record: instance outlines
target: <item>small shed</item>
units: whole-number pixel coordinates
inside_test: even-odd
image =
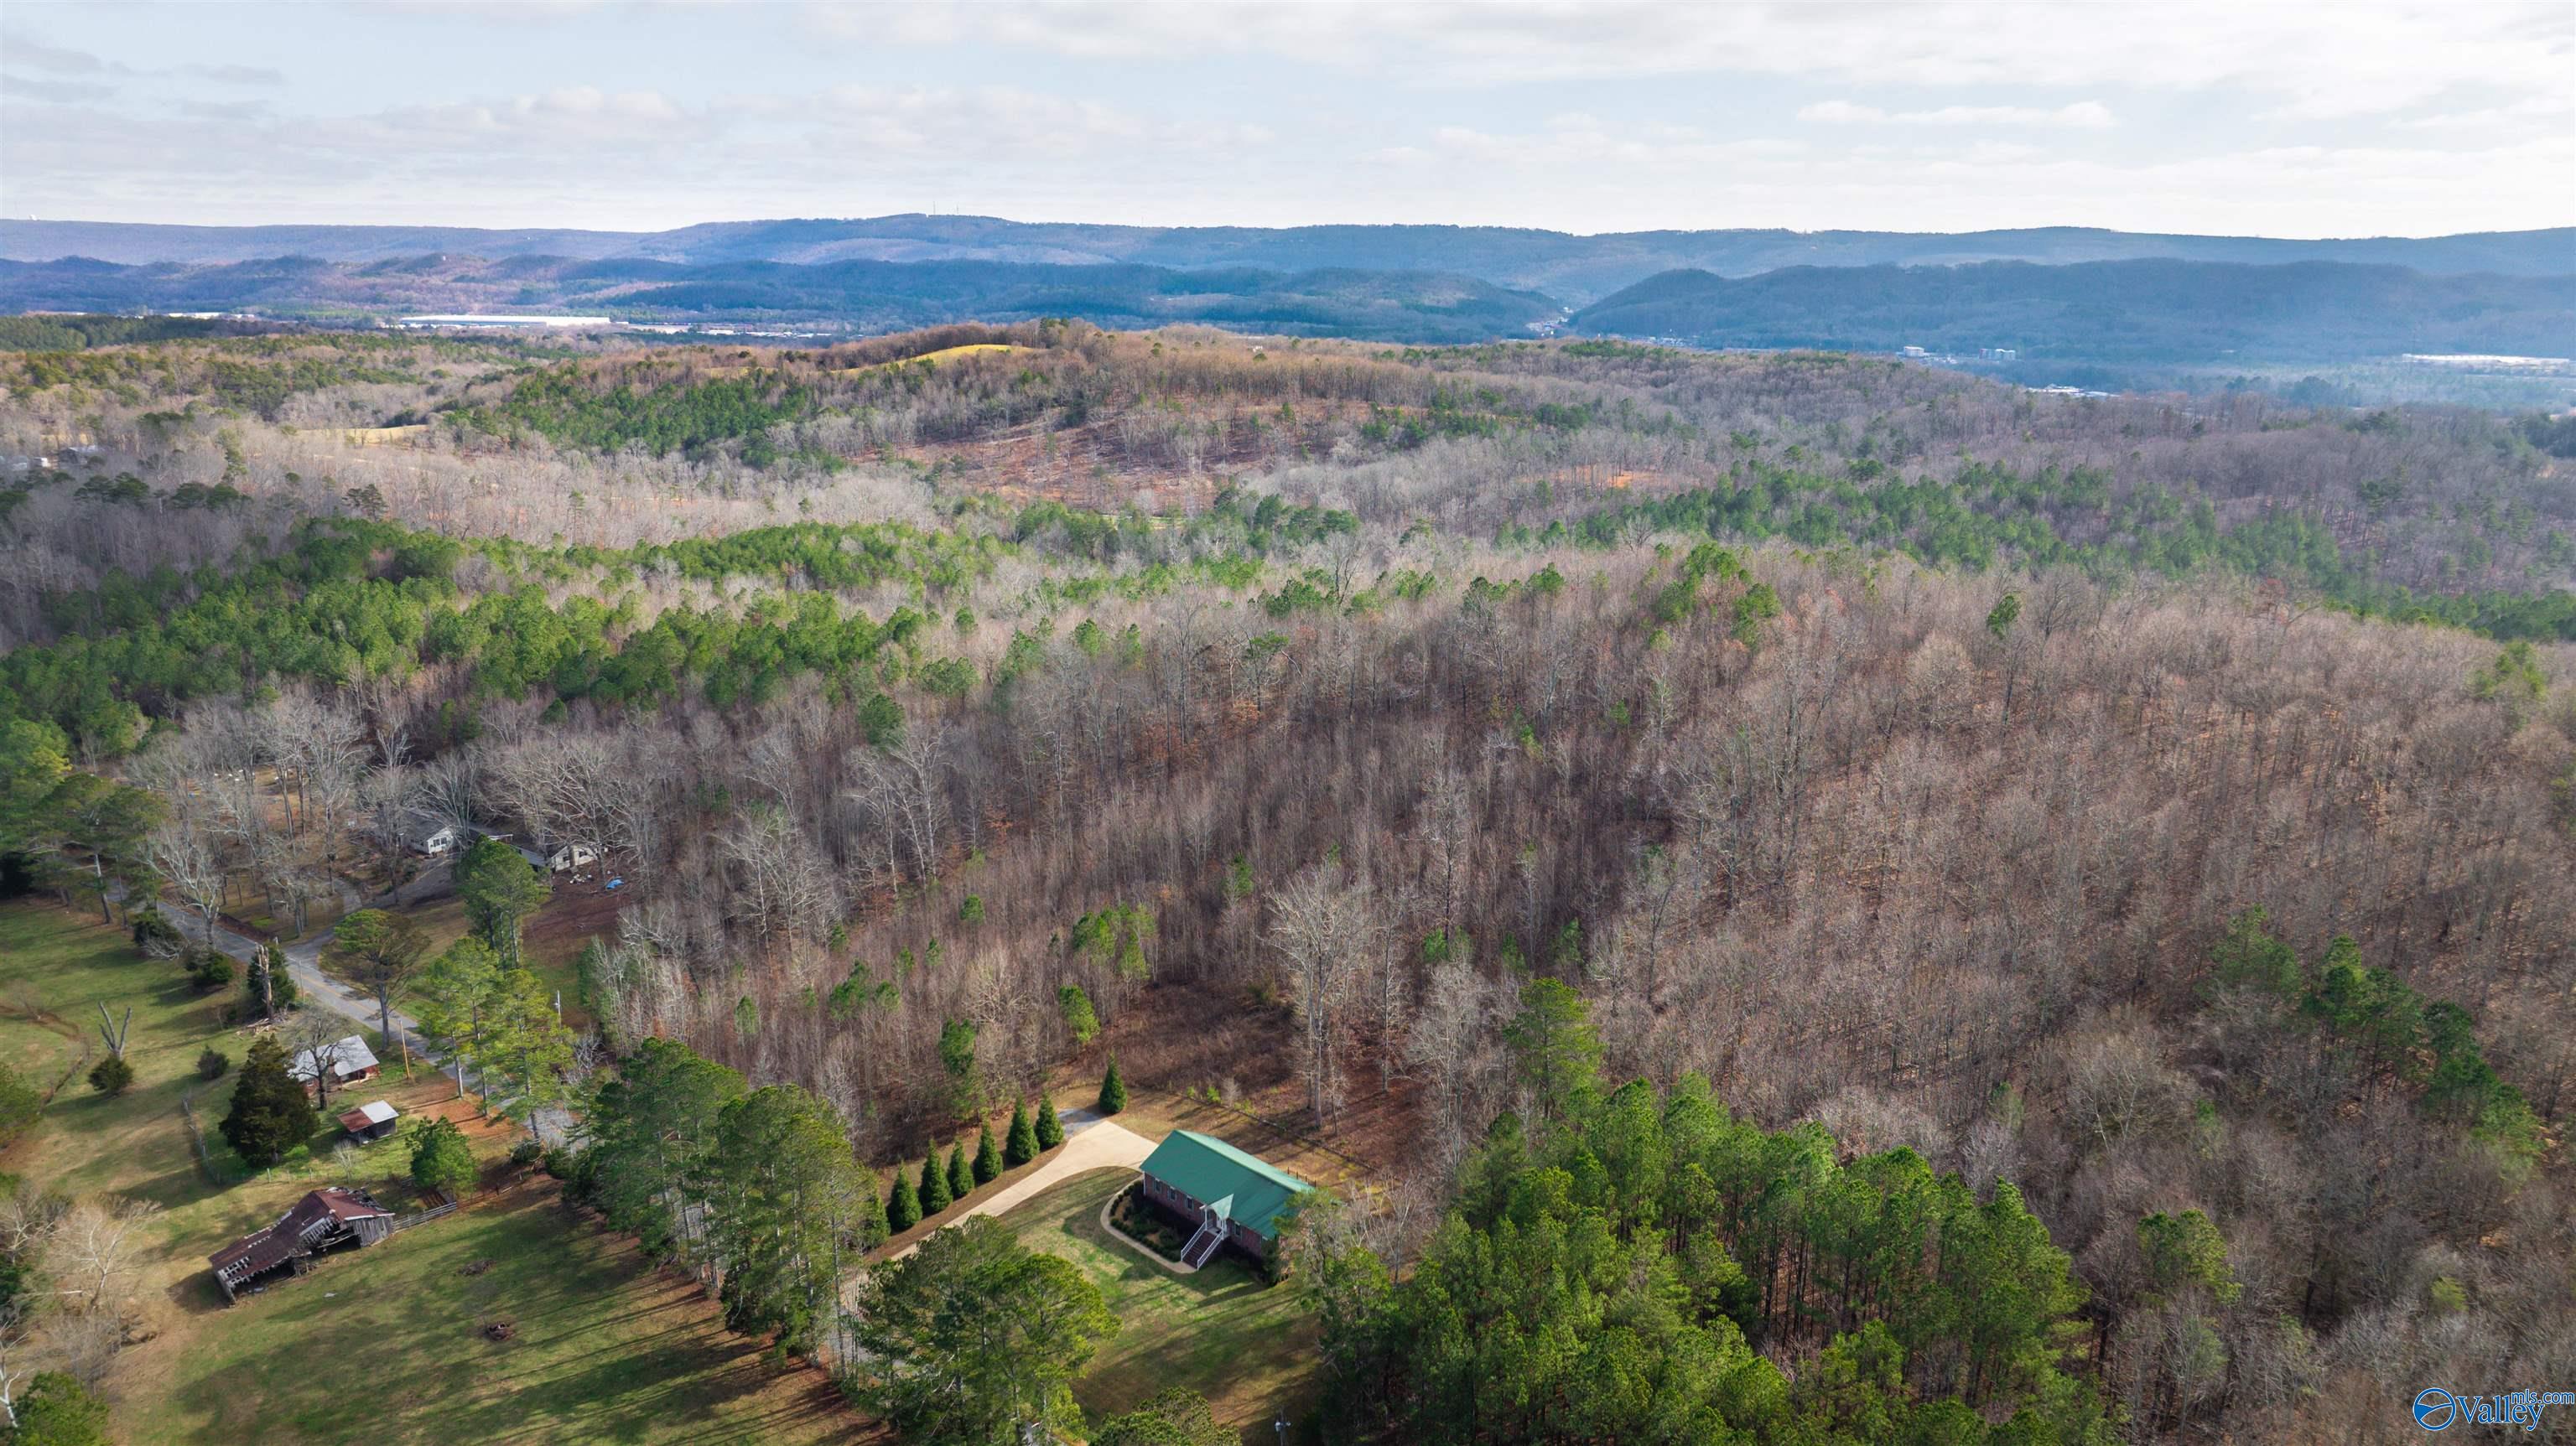
[[[381,1074],[380,1064],[363,1038],[353,1034],[318,1050],[310,1049],[299,1052],[289,1066],[290,1077],[300,1082],[309,1083],[315,1080],[327,1062],[334,1087],[376,1079]]]
[[[387,1101],[375,1100],[338,1115],[339,1122],[348,1134],[362,1142],[387,1138],[395,1131],[398,1112]]]
[[[1292,1201],[1315,1187],[1217,1138],[1181,1129],[1167,1136],[1141,1164],[1146,1198],[1200,1226],[1182,1251],[1183,1264],[1201,1266],[1223,1245],[1230,1244],[1265,1262]]]
[[[239,1290],[256,1279],[285,1268],[301,1274],[310,1269],[313,1256],[344,1246],[365,1247],[391,1235],[397,1218],[364,1189],[334,1185],[310,1192],[275,1223],[209,1256],[213,1272],[229,1303],[236,1298]]]

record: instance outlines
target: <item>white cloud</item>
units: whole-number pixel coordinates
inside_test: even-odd
[[[1255,56],[1461,85],[1729,72],[1838,79],[1887,86],[2082,89],[2113,85],[2170,91],[2228,87],[2276,98],[2276,114],[2313,119],[2395,111],[2463,85],[2488,85],[2514,93],[2564,93],[2576,53],[2576,8],[2557,2],[2436,4],[2413,0],[2349,0],[2324,13],[2311,6],[2226,0],[2163,0],[2162,4],[1988,4],[1973,0],[1932,0],[1908,5],[1591,3],[1582,5],[1254,3],[1151,4],[1074,0],[1047,4],[953,3],[932,8],[829,7],[813,12],[825,29],[877,42],[969,39],[1091,60]]]
[[[1938,108],[1893,112],[1840,99],[1803,106],[1795,115],[1800,122],[1845,125],[1971,126],[2015,126],[2072,129],[2104,129],[2116,124],[2111,110],[2098,101],[2085,101],[2054,108],[1984,105],[1951,105]]]
[[[714,219],[954,208],[1029,218],[1176,224],[1427,221],[1601,230],[1697,226],[1968,228],[2055,223],[2274,234],[2414,233],[2567,224],[2576,162],[2576,6],[2344,7],[2331,16],[2264,3],[2129,5],[1431,6],[1391,4],[977,5],[824,8],[543,5],[533,26],[518,7],[343,5],[225,13],[225,43],[135,47],[88,9],[52,7],[40,41],[10,29],[0,100],[0,165],[12,214],[222,222],[321,220],[654,227]],[[312,55],[364,49],[380,58],[361,83],[315,72]],[[478,45],[490,63],[452,63]]]
[[[1887,113],[1880,109],[1838,99],[1807,105],[1796,113],[1797,121],[1814,124],[1877,124],[1887,121]]]
[[[2563,127],[2576,125],[2576,85],[2558,95],[2533,95],[2508,105],[2489,106],[2465,111],[2449,111],[2401,120],[2398,124],[2409,129],[2433,131],[2471,131],[2529,127],[2532,122],[2554,122]]]
[[[54,80],[13,75],[0,75],[0,92],[21,98],[55,102],[78,102],[102,99],[115,93],[116,87],[106,83],[70,80]]]
[[[191,64],[180,68],[180,74],[224,84],[274,87],[285,84],[285,75],[280,71],[270,67],[229,64]]]
[[[11,33],[0,39],[12,64],[46,72],[81,75],[105,73],[111,69],[102,58],[88,52],[45,44],[26,35]]]

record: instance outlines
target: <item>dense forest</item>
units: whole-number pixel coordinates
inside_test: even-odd
[[[918,1158],[962,1119],[961,1095],[1026,1096],[1086,1047],[1148,1086],[1240,1097],[1333,1141],[1363,1112],[1401,1121],[1370,1187],[1302,1212],[1288,1282],[1316,1312],[1328,1440],[1769,1441],[2407,1440],[2403,1402],[2430,1379],[2561,1381],[2576,1373],[2562,1133],[2576,1079],[2575,498],[2553,424],[2434,409],[2312,410],[2257,397],[2060,399],[1850,356],[1711,357],[1603,341],[1422,349],[1031,322],[795,351],[260,337],[35,353],[0,362],[10,451],[51,455],[0,493],[0,724],[12,845],[199,899],[225,869],[281,899],[318,888],[296,839],[320,817],[448,817],[594,846],[629,884],[581,969],[594,1055],[621,1061],[585,1180],[612,1217],[679,1261],[755,1261],[737,1323],[799,1350],[884,1326],[828,1304],[839,1254],[885,1227],[845,1169]],[[623,1114],[658,1098],[772,1132],[842,1213],[804,1219],[736,1162],[659,1192]],[[294,801],[282,824],[239,783],[265,769]]]

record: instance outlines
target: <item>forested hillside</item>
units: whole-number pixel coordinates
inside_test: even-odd
[[[1647,279],[1581,310],[1574,325],[1598,334],[1679,338],[1707,347],[1819,347],[1892,353],[1907,345],[1975,357],[1981,349],[2010,348],[2035,361],[2210,363],[2233,357],[2316,363],[2409,353],[2489,353],[2560,356],[2576,333],[2576,277],[2432,276],[2395,267],[2313,262],[2268,266],[2136,259],[2045,267],[2013,262],[1952,266],[1794,267],[1740,280],[1700,271],[1677,271]]]
[[[758,1101],[836,1203],[758,1197],[775,1231],[715,1230],[736,1325],[819,1351],[840,1258],[887,1223],[847,1200],[847,1165],[909,1162],[1071,1070],[1231,1102],[1350,1154],[1359,1184],[1300,1212],[1286,1284],[1315,1321],[1310,1428],[1328,1441],[2049,1442],[2414,1439],[2402,1404],[2427,1381],[2576,1378],[2563,1130],[2576,1080],[2576,495],[2552,425],[2435,409],[2313,410],[2256,397],[2064,399],[1847,355],[1704,356],[1604,341],[1424,349],[1033,321],[802,350],[462,344],[318,335],[150,342],[0,359],[7,451],[49,457],[0,489],[0,838],[42,886],[104,907],[116,877],[203,909],[211,873],[280,901],[317,890],[306,833],[351,816],[447,819],[595,848],[614,876],[577,987],[599,1119],[624,1168],[659,1153],[639,1103],[666,1074]],[[609,1190],[611,1217],[664,1251],[672,1198]],[[149,787],[166,815],[104,815],[106,779]],[[884,1399],[866,1361],[834,1360],[862,1400]],[[299,800],[283,817],[249,799],[258,777]]]
[[[1445,272],[1321,269],[1291,273],[1236,267],[1182,270],[1133,264],[1067,264],[972,260],[918,262],[838,261],[801,265],[749,261],[685,264],[643,258],[584,261],[539,256],[492,260],[431,254],[352,265],[292,256],[201,266],[117,266],[77,259],[33,264],[0,260],[0,308],[83,311],[256,309],[271,316],[332,319],[371,314],[541,308],[605,313],[629,320],[795,320],[868,335],[973,319],[1007,321],[1066,315],[1111,327],[1200,322],[1250,331],[1418,342],[1455,342],[1526,333],[1531,322],[1557,320],[1562,308],[1544,296]]]

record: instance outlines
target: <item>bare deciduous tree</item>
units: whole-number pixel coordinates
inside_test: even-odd
[[[1342,1097],[1340,1061],[1350,991],[1370,952],[1371,919],[1367,887],[1345,883],[1338,865],[1320,865],[1303,872],[1271,897],[1273,921],[1264,939],[1288,965],[1288,993],[1295,1007],[1303,1040],[1299,1065],[1306,1080],[1309,1107],[1319,1128]]]

